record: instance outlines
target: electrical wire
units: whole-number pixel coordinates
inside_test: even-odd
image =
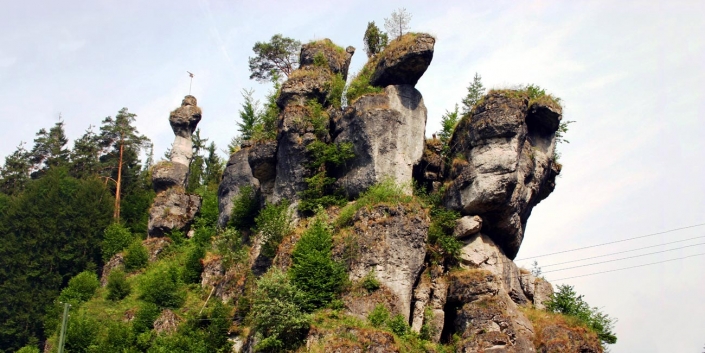
[[[551,282],[559,281],[563,280],[576,278],[590,276],[594,275],[607,273],[620,271],[630,269],[642,267],[652,265],[668,262],[690,258],[705,255],[705,253],[697,254],[678,258],[666,260],[662,261],[639,265],[628,267],[623,268],[604,271],[587,274],[574,276],[551,280]]]
[[[677,228],[655,233],[640,236],[609,242],[588,246],[567,250],[560,251],[546,254],[528,257],[517,259],[514,261],[519,261],[531,259],[565,253],[597,247],[612,244],[644,238],[668,233],[676,231],[698,227],[705,225],[705,223],[699,224]]]

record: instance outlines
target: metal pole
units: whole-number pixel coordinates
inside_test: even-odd
[[[60,336],[58,348],[58,353],[63,353],[64,351],[65,338],[68,318],[68,314],[70,305],[67,303],[62,303],[64,304],[64,308]]]

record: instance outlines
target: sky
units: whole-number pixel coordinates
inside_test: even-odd
[[[64,118],[69,139],[79,138],[87,128],[124,107],[137,114],[137,128],[154,142],[155,156],[161,156],[174,139],[167,117],[189,91],[188,71],[195,73],[192,90],[202,108],[201,134],[223,150],[236,132],[236,121],[244,89],[254,89],[256,98],[262,99],[272,86],[250,80],[247,62],[255,42],[267,40],[278,33],[306,42],[327,37],[342,47],[357,47],[350,69],[357,72],[366,60],[361,40],[368,21],[375,21],[380,27],[393,11],[403,6],[412,15],[411,30],[433,34],[437,40],[432,64],[417,85],[428,109],[427,135],[440,129],[440,116],[460,102],[476,72],[487,88],[505,88],[533,82],[562,99],[565,119],[573,121],[565,138],[571,143],[559,145],[563,170],[554,193],[533,210],[518,259],[595,245],[687,227],[692,227],[642,238],[517,262],[528,266],[535,259],[550,282],[572,285],[591,305],[618,319],[615,329],[619,340],[611,352],[702,352],[705,341],[705,256],[685,257],[705,253],[705,134],[705,1],[311,1],[305,2],[188,0],[4,1],[0,20],[0,162],[23,140],[30,149],[36,132]],[[582,277],[567,278],[674,259],[669,262]],[[553,272],[547,271],[610,260],[616,261]],[[555,266],[550,265],[597,256],[603,257]],[[624,260],[620,258],[671,250]]]

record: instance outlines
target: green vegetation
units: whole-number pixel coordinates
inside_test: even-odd
[[[108,293],[106,299],[114,301],[118,301],[123,299],[128,296],[131,292],[131,286],[127,280],[125,272],[118,269],[113,269],[108,276],[108,281],[106,287]]]
[[[201,274],[203,271],[203,267],[202,260],[205,255],[205,248],[201,246],[195,246],[187,253],[184,267],[183,267],[181,275],[184,283],[188,284],[199,283],[201,278]]]
[[[388,35],[380,30],[375,24],[373,20],[372,22],[368,22],[368,25],[363,38],[364,49],[369,59],[370,58],[379,53],[385,48],[388,42]]]
[[[162,308],[170,308],[175,309],[180,307],[185,303],[186,297],[186,293],[182,285],[178,271],[174,266],[168,266],[170,267],[158,269],[147,275],[140,284],[140,299],[158,306]]]
[[[25,346],[18,350],[16,353],[40,353],[40,351],[37,347],[33,346]]]
[[[256,57],[249,57],[250,79],[254,79],[260,82],[266,82],[270,81],[275,82],[279,81],[284,74],[287,78],[298,65],[298,59],[301,43],[291,38],[285,37],[280,34],[276,34],[271,38],[269,42],[258,42],[252,47]]]
[[[378,304],[368,315],[368,320],[372,326],[376,327],[380,327],[389,320],[390,314],[387,308],[383,304]]]
[[[361,286],[369,292],[377,291],[380,287],[380,283],[377,279],[375,275],[374,270],[372,270],[362,279],[361,284]]]
[[[121,251],[133,242],[135,238],[127,228],[118,223],[113,223],[105,229],[102,245],[102,255],[103,261],[107,261],[114,255]]]
[[[387,179],[378,184],[372,186],[359,197],[355,203],[351,203],[345,206],[341,211],[336,221],[335,225],[339,228],[350,224],[355,213],[363,207],[370,207],[382,203],[387,203],[391,204],[402,203],[406,204],[414,202],[414,197],[406,194],[403,186],[396,184],[392,179]]]
[[[575,318],[591,330],[596,333],[604,348],[609,344],[615,344],[617,340],[616,334],[612,331],[616,320],[601,312],[599,308],[595,307],[591,307],[582,299],[583,295],[578,295],[570,285],[558,285],[557,290],[545,304],[547,311],[567,315]]]
[[[341,165],[346,161],[354,157],[354,155],[352,143],[341,143],[327,144],[318,140],[311,143],[307,146],[307,150],[312,160],[308,166],[315,174],[311,177],[305,179],[307,185],[307,189],[301,193],[301,200],[299,204],[299,210],[306,213],[313,213],[320,207],[325,208],[332,205],[344,206],[347,200],[341,189],[333,189],[333,185],[337,179],[328,176],[328,170]]]
[[[138,240],[133,242],[128,248],[125,254],[124,259],[124,264],[126,272],[131,272],[136,271],[143,268],[147,265],[149,257],[148,251],[141,241]]]
[[[430,213],[431,217],[431,222],[428,233],[428,247],[430,256],[432,261],[445,264],[451,266],[456,264],[463,244],[452,235],[456,220],[462,217],[458,212],[446,209],[441,206],[437,206],[432,208]]]
[[[347,279],[347,275],[343,266],[332,259],[332,246],[333,246],[331,229],[324,219],[322,215],[318,215],[298,241],[292,254],[292,265],[289,271],[291,282],[305,294],[305,306],[308,311],[322,307],[330,303],[338,295]]]
[[[477,104],[481,100],[485,93],[485,88],[481,81],[481,76],[476,72],[472,82],[467,88],[468,92],[466,96],[462,100],[463,108],[462,112],[463,116],[467,115],[471,113],[473,109]],[[456,109],[457,112],[457,106]]]
[[[352,104],[355,100],[364,95],[369,94],[374,94],[383,92],[384,89],[380,87],[371,86],[370,80],[377,62],[376,60],[372,60],[365,65],[353,78],[347,88],[346,97],[348,104]]]
[[[80,273],[71,279],[67,287],[62,290],[59,296],[59,301],[62,302],[75,304],[79,304],[88,300],[93,296],[100,285],[100,283],[95,273],[91,271],[85,271]]]
[[[346,84],[346,82],[343,78],[342,74],[338,73],[333,75],[329,84],[327,100],[331,106],[337,108],[341,108],[342,104],[342,99]]]
[[[238,230],[248,230],[255,225],[255,220],[259,207],[259,203],[253,189],[250,185],[240,187],[238,196],[233,200],[233,204],[230,221],[229,220],[231,226]]]
[[[255,220],[257,231],[261,233],[263,241],[261,253],[265,256],[270,258],[274,258],[278,247],[284,237],[291,232],[291,216],[289,212],[289,202],[285,200],[278,204],[268,204],[261,211]]]
[[[306,294],[291,283],[288,276],[273,266],[264,276],[257,281],[257,288],[255,292],[253,306],[253,327],[261,338],[260,342],[256,347],[256,351],[278,351],[296,348],[302,341],[308,331],[310,319],[302,308],[302,304],[306,302]]]

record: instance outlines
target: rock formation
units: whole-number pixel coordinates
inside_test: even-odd
[[[152,172],[152,180],[154,189],[157,193],[149,214],[148,231],[149,236],[164,236],[176,230],[183,232],[188,230],[195,216],[199,212],[201,204],[201,198],[197,195],[188,194],[185,190],[188,181],[189,167],[193,157],[192,144],[192,135],[201,119],[201,111],[194,96],[188,95],[182,100],[182,105],[170,114],[169,121],[175,136],[171,151],[171,161],[161,162],[154,166]]]
[[[452,164],[448,188],[443,201],[446,207],[457,210],[467,215],[479,215],[485,222],[482,230],[512,259],[516,256],[522,241],[526,223],[533,207],[552,192],[556,177],[560,171],[560,166],[554,162],[555,132],[561,119],[561,108],[550,104],[534,103],[530,106],[528,97],[522,91],[493,91],[481,101],[471,113],[459,122],[450,144],[451,148]]]

